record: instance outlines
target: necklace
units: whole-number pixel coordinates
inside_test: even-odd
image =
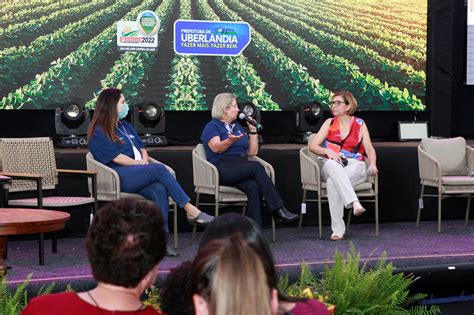
[[[87,291],[86,293],[95,305],[100,311],[100,313],[101,315],[103,311],[102,309],[99,305],[98,303],[94,298],[90,292],[91,291]],[[133,311],[135,314],[140,311],[144,309],[145,307],[145,306],[142,302],[137,310]],[[112,311],[112,313],[115,313],[115,311]],[[128,312],[126,311],[120,311],[123,312]]]

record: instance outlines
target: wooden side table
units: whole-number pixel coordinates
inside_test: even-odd
[[[43,237],[43,233],[56,231],[64,229],[66,221],[70,219],[70,214],[66,212],[49,210],[35,209],[9,208],[0,208],[0,272],[6,272],[6,265],[3,260],[3,256],[5,249],[7,235],[36,234],[40,234],[40,237]],[[39,248],[40,256],[40,262],[44,260],[42,256],[44,252],[42,248]]]

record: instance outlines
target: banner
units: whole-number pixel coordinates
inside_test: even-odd
[[[120,51],[147,51],[156,52],[158,45],[158,31],[160,27],[160,20],[155,12],[147,10],[140,13],[138,16],[136,21],[117,21],[117,46]]]
[[[174,25],[174,49],[177,54],[202,55],[227,56],[235,56],[241,54],[243,50],[247,47],[251,39],[250,25],[245,22],[206,21],[196,20],[177,20]]]

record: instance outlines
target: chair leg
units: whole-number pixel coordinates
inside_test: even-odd
[[[175,202],[173,208],[174,208],[173,219],[173,244],[175,249],[179,248],[178,247],[178,236],[177,215],[177,205]]]
[[[196,207],[199,208],[200,198],[200,193],[196,193]],[[195,225],[192,230],[192,239],[194,240],[196,236],[196,232],[197,228]]]
[[[216,218],[219,214],[219,201],[218,196],[215,196],[215,216]]]
[[[298,232],[301,232],[301,230],[303,222],[303,213],[300,213],[300,216],[298,226]],[[306,198],[307,190],[303,189],[303,192],[302,203],[305,203],[306,202]]]
[[[275,221],[272,215],[271,219],[272,227],[272,242],[275,242],[276,240],[276,232]]]
[[[419,226],[421,211],[421,202],[419,201],[418,211],[417,215],[416,226],[417,227]],[[424,192],[424,185],[421,185],[421,189],[420,200],[423,200]]]
[[[470,206],[471,198],[471,194],[469,194],[469,196],[467,200],[466,214],[465,217],[465,224],[467,227],[469,219]]]
[[[378,194],[376,194],[375,199],[375,218],[376,232],[376,236],[379,236],[379,207],[378,198]]]
[[[40,233],[39,236],[39,264],[40,266],[44,265],[44,233]]]
[[[56,232],[52,232],[52,251],[53,253],[57,253],[57,234]]]
[[[348,231],[350,224],[352,211],[352,207],[351,209],[349,209],[347,217],[347,221],[346,228]]]
[[[322,239],[322,205],[320,192],[318,192],[318,213],[319,231],[319,238]]]
[[[8,259],[8,237],[6,236],[4,237],[5,243],[3,255],[3,259],[5,260]]]
[[[441,233],[441,223],[442,205],[442,198],[441,191],[442,190],[438,189],[438,233]]]

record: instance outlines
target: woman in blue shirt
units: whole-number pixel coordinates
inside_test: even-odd
[[[148,164],[148,154],[139,136],[131,124],[122,119],[126,117],[129,109],[121,90],[114,88],[109,88],[102,91],[98,97],[94,114],[88,132],[89,149],[96,160],[114,169],[120,177],[121,191],[129,193],[137,193],[150,200],[159,206],[163,215],[165,228],[168,232],[168,194],[172,197],[180,207],[186,211],[188,222],[192,225],[205,225],[213,220],[213,217],[202,212],[190,203],[190,199],[173,176],[164,165],[157,163]]]
[[[219,181],[222,185],[233,186],[239,189],[247,195],[248,203],[246,215],[254,220],[261,226],[262,222],[261,200],[264,196],[271,215],[280,223],[287,223],[298,219],[298,215],[291,213],[285,208],[284,203],[271,180],[266,173],[264,168],[258,161],[249,161],[247,156],[255,156],[258,152],[258,137],[256,127],[248,123],[249,135],[245,132],[242,126],[236,121],[239,111],[235,95],[228,93],[221,93],[215,97],[211,113],[213,119],[205,126],[201,136],[201,140],[205,149],[207,160],[217,167],[219,174]]]

